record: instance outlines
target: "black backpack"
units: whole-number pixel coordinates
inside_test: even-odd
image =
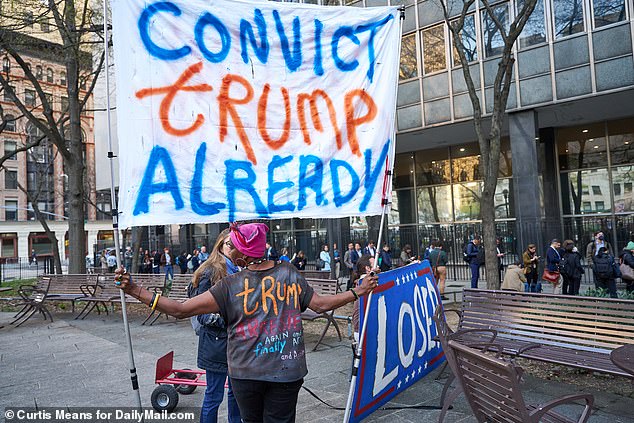
[[[465,245],[463,249],[463,261],[467,263],[470,263],[471,259],[468,255],[467,251],[469,243]]]
[[[559,265],[560,270],[561,274],[570,278],[574,277],[575,268],[574,257],[574,253],[565,253],[561,258]]]
[[[603,254],[600,256],[595,256],[593,259],[593,263],[594,271],[597,276],[602,279],[609,279],[613,277],[613,261],[612,257],[608,254]]]

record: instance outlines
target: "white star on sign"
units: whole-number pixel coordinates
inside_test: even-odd
[[[402,381],[399,380],[398,384],[397,385],[397,389],[401,389],[400,388],[402,384]]]
[[[414,369],[411,374],[412,379],[414,379],[415,375],[416,375],[416,371]]]
[[[428,365],[428,364],[426,361],[424,364],[424,368],[427,369]]]
[[[420,365],[418,368],[418,374],[421,374],[422,370],[422,368]]]
[[[409,380],[409,375],[407,375],[405,379],[406,384]]]
[[[417,277],[416,273],[412,273],[412,280],[416,280],[417,278]]]
[[[396,281],[397,286],[400,285],[400,280],[397,276]]]

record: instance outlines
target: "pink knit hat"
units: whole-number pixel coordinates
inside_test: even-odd
[[[231,241],[235,248],[243,254],[255,258],[259,258],[263,256],[265,252],[266,234],[269,230],[268,226],[262,223],[254,223],[239,225],[236,223],[232,223],[230,229],[231,229],[230,236]]]

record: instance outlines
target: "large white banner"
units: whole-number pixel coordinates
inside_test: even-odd
[[[395,150],[393,137],[400,31],[396,7],[367,8],[331,7],[271,2],[212,0],[145,1],[141,0],[114,0],[113,23],[117,87],[117,109],[120,167],[120,226],[221,222],[259,218],[328,217],[380,214],[386,164]]]

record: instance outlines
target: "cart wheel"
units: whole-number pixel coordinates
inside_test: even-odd
[[[179,394],[188,395],[192,393],[196,390],[197,386],[195,385],[178,384],[174,384],[174,387]],[[188,379],[192,380],[196,379],[196,375],[191,373],[177,372],[175,374],[176,378]],[[191,370],[189,369],[183,369],[186,370]]]
[[[172,412],[176,407],[178,403],[179,398],[178,393],[175,388],[171,385],[159,385],[153,390],[151,397],[151,403],[154,409],[159,412],[163,411]]]

